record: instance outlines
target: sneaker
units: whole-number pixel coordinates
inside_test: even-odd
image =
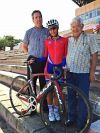
[[[60,121],[60,115],[58,111],[54,111],[54,116],[57,121]]]
[[[55,118],[53,110],[52,112],[49,112],[49,121],[51,122],[55,121]]]

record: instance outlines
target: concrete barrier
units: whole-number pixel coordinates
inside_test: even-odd
[[[20,118],[19,117],[14,111],[11,106],[9,98],[9,88],[1,84],[0,85],[0,114],[14,129],[19,133],[40,133],[38,132],[44,133],[48,133],[47,129],[44,126],[41,121],[39,114],[32,116],[28,116]]]
[[[0,69],[1,71],[5,71],[17,73],[26,75],[27,73],[27,67],[26,66],[18,65],[9,65],[5,64],[7,65],[4,64],[0,64]]]

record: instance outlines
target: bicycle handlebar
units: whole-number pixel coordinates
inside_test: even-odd
[[[62,77],[63,73],[63,69],[60,67],[54,67],[53,69],[54,75],[53,79],[56,80],[60,79]]]
[[[64,70],[63,71],[62,67],[58,67],[57,66],[53,67],[53,75],[52,79],[55,80],[57,80],[61,78],[63,74]],[[27,64],[27,65],[31,65],[32,63],[36,63],[36,57],[32,56],[31,56],[27,59],[28,60],[23,62]]]
[[[35,63],[35,61],[31,59],[32,60],[26,61],[24,61],[25,64],[30,65],[33,63]]]
[[[31,63],[36,63],[37,62],[37,58],[31,55],[31,56],[28,57],[27,61],[23,62],[26,63],[28,65],[33,64]]]

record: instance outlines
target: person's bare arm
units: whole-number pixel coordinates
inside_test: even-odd
[[[21,46],[22,51],[25,53],[29,52],[28,51],[28,45],[24,43],[22,43]]]
[[[92,83],[95,79],[95,75],[96,65],[98,57],[98,52],[97,52],[93,54],[92,55],[91,60],[90,73],[90,80]]]

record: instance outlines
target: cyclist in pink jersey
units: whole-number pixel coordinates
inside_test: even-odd
[[[50,38],[45,40],[45,46],[44,57],[48,58],[47,59],[46,67],[46,71],[45,72],[52,74],[53,74],[53,67],[58,66],[58,67],[62,67],[66,66],[66,61],[67,49],[68,39],[66,38],[64,38],[58,35],[59,24],[57,20],[53,19],[47,22],[47,26],[49,31],[50,36],[51,36]],[[47,97],[48,106],[49,110],[49,121],[59,121],[60,119],[60,117],[58,109],[58,100],[56,95],[53,100],[53,95],[51,92]],[[47,77],[46,78],[47,80]]]

